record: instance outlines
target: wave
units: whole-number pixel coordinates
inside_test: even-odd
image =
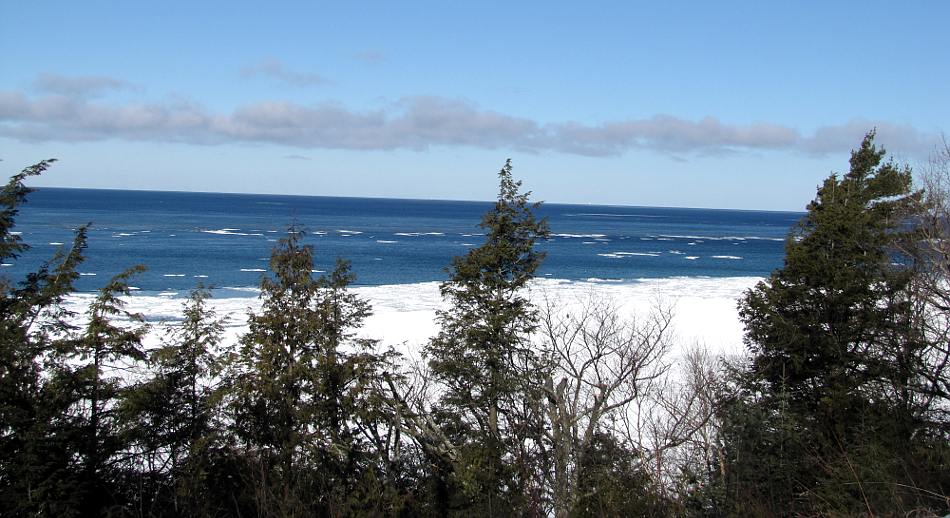
[[[263,236],[263,233],[250,233],[236,232],[240,229],[220,229],[216,230],[201,230],[202,233],[221,235],[248,236]]]
[[[716,259],[738,260],[742,260],[743,258],[739,256],[725,255],[714,255],[710,257]]]
[[[642,253],[644,252],[615,252],[611,253],[600,253],[596,255],[609,258],[622,258],[630,256],[660,257],[660,253],[652,252]]]
[[[750,240],[773,241],[780,242],[784,241],[784,238],[778,238],[758,236],[709,236],[687,235],[668,235],[662,234],[657,236],[657,239],[663,238],[674,239],[702,240],[717,241],[746,241]]]
[[[606,234],[576,234],[560,233],[555,234],[551,234],[551,237],[558,237],[570,239],[571,238],[598,239],[606,238]]]

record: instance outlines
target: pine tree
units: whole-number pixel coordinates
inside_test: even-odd
[[[439,403],[440,414],[454,441],[462,446],[462,462],[457,463],[453,481],[461,487],[464,500],[451,505],[470,506],[472,512],[491,515],[528,512],[527,492],[533,469],[528,458],[528,436],[538,433],[533,407],[525,400],[535,398],[527,382],[539,364],[527,336],[536,328],[538,315],[523,293],[545,255],[535,249],[535,242],[549,235],[547,222],[534,216],[539,204],[529,204],[530,193],[519,193],[521,183],[512,179],[510,159],[499,172],[499,193],[494,208],[485,215],[479,226],[487,232],[484,244],[453,260],[449,279],[441,284],[440,291],[452,306],[438,312],[437,317],[441,330],[425,348],[432,374],[444,385],[444,393]]]
[[[908,260],[897,252],[896,244],[911,232],[909,215],[920,194],[911,191],[911,170],[883,160],[885,150],[874,147],[872,131],[852,154],[850,171],[841,178],[834,174],[823,183],[805,216],[787,239],[785,265],[747,293],[740,303],[740,315],[746,327],[746,342],[753,359],[740,384],[740,398],[727,409],[725,427],[737,503],[750,500],[774,512],[900,512],[900,494],[893,471],[907,467],[905,454],[917,428],[912,393],[914,367],[926,345],[915,323],[907,289],[912,273]]]
[[[224,442],[223,431],[216,405],[217,378],[221,370],[219,351],[224,319],[218,319],[209,304],[211,291],[199,285],[190,295],[183,307],[184,321],[169,328],[162,346],[150,352],[150,360],[155,375],[138,383],[125,395],[122,408],[127,438],[131,444],[133,455],[138,458],[136,465],[141,472],[133,498],[140,509],[150,509],[150,514],[189,515],[213,515],[222,502],[231,499],[214,493],[219,481],[212,480],[218,451]]]
[[[54,383],[62,386],[73,399],[68,412],[63,417],[65,426],[72,428],[74,435],[72,448],[80,463],[81,486],[78,491],[81,498],[81,511],[85,514],[99,514],[114,506],[124,505],[116,488],[121,463],[114,457],[127,447],[121,433],[120,406],[132,382],[129,377],[139,371],[138,367],[147,359],[141,342],[148,329],[141,314],[127,312],[123,298],[130,295],[128,280],[134,275],[144,271],[144,266],[136,266],[116,275],[101,289],[86,311],[87,322],[80,336],[73,341],[64,352],[64,360],[53,374]]]
[[[56,351],[63,347],[65,336],[72,328],[68,321],[74,316],[62,306],[64,297],[73,290],[73,283],[78,277],[77,267],[83,261],[87,230],[82,226],[76,232],[72,245],[17,282],[0,277],[0,507],[11,515],[57,514],[67,515],[78,507],[74,494],[79,478],[73,464],[73,452],[69,447],[69,436],[60,425],[58,417],[63,414],[70,401],[45,374],[55,362]],[[0,261],[13,264],[29,247],[13,229],[18,210],[31,191],[24,183],[25,179],[43,173],[55,160],[45,160],[27,168],[12,177],[0,192]]]
[[[354,278],[346,261],[339,261],[331,275],[313,278],[313,248],[300,243],[304,233],[294,226],[272,254],[270,265],[274,278],[265,277],[261,284],[262,311],[249,318],[249,332],[241,338],[239,348],[234,354],[228,395],[237,438],[247,447],[256,471],[257,505],[268,513],[286,515],[347,513],[349,508],[369,505],[360,494],[365,477],[374,478],[375,460],[365,446],[358,422],[373,419],[371,385],[386,358],[372,352],[376,342],[356,337],[356,331],[370,314],[369,304],[346,290]]]

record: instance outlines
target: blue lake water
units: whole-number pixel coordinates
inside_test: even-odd
[[[453,257],[484,241],[477,223],[492,204],[483,202],[75,189],[41,188],[32,193],[19,214],[16,229],[33,249],[13,264],[3,266],[1,272],[14,280],[71,241],[73,228],[90,223],[88,257],[80,269],[79,291],[91,291],[106,283],[109,277],[132,265],[143,264],[149,269],[131,283],[143,291],[185,291],[200,283],[221,288],[255,287],[266,270],[270,251],[294,221],[309,231],[304,241],[315,246],[316,270],[329,270],[338,256],[351,260],[359,285],[407,284],[446,279],[445,269]],[[784,237],[802,214],[786,212],[554,204],[546,202],[538,212],[549,220],[553,238],[539,245],[548,254],[538,276],[562,279],[619,282],[648,278],[704,276],[713,277],[764,276],[782,264]]]

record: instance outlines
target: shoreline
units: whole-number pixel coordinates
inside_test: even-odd
[[[704,344],[712,353],[731,355],[742,351],[742,326],[738,319],[737,300],[748,289],[754,286],[763,277],[672,277],[618,282],[598,282],[543,278],[536,279],[524,293],[539,308],[547,300],[552,301],[559,311],[569,311],[590,300],[609,302],[626,320],[646,317],[655,304],[671,306],[673,311],[672,334],[675,350]],[[447,306],[440,296],[438,280],[421,283],[350,287],[350,291],[372,304],[373,313],[356,334],[360,337],[377,339],[383,347],[391,346],[408,357],[416,357],[421,346],[439,330],[435,320],[437,310]],[[186,291],[170,295],[166,292],[134,292],[126,299],[128,311],[142,314],[152,326],[145,340],[146,347],[156,346],[161,341],[167,328],[180,320]],[[222,343],[234,343],[247,328],[247,313],[260,310],[257,288],[240,288],[242,292],[254,294],[234,297],[212,297],[207,301],[217,315],[228,319],[222,339]],[[66,306],[81,315],[94,296],[91,292],[67,296]]]

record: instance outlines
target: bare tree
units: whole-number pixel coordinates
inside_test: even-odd
[[[935,418],[946,425],[950,419],[947,402],[950,398],[950,315],[950,145],[945,138],[923,168],[919,178],[924,195],[916,213],[919,233],[914,241],[906,244],[903,251],[916,260],[915,276],[911,286],[911,295],[917,307],[917,319],[929,348],[925,356],[919,375],[923,378],[925,386],[921,392],[918,407],[938,414]]]

